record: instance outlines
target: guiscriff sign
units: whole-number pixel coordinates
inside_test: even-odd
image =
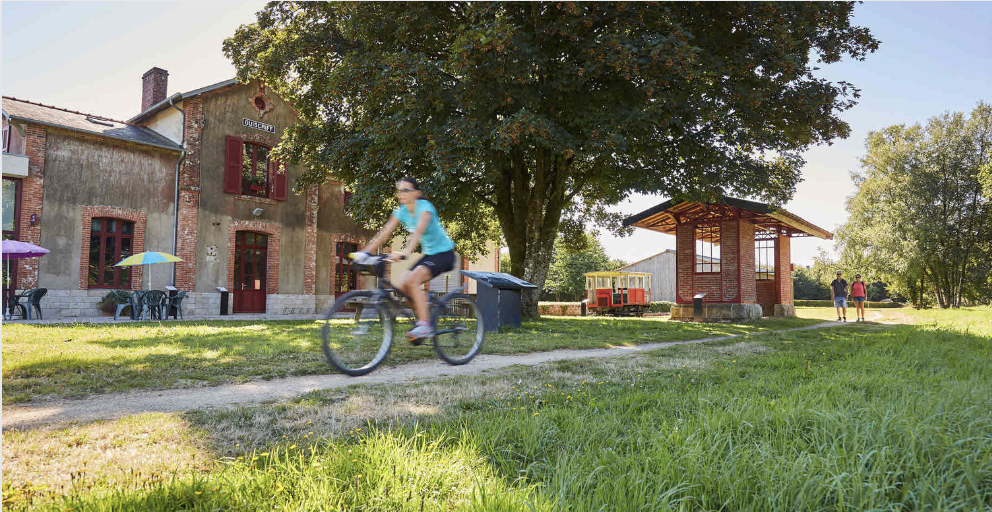
[[[252,120],[247,118],[243,118],[243,126],[271,133],[275,133],[275,126],[267,124]]]

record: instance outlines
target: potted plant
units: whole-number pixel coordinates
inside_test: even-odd
[[[115,314],[117,306],[120,304],[130,304],[131,293],[124,290],[115,290],[107,293],[97,305],[98,309],[103,313],[111,315]]]
[[[258,175],[249,176],[246,181],[248,182],[250,190],[256,192],[261,192],[265,190],[266,181],[264,176]]]

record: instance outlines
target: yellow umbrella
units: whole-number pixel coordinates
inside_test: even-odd
[[[185,261],[180,258],[170,254],[159,252],[142,252],[129,256],[114,266],[127,266],[153,264],[159,263],[178,262]],[[149,289],[151,289],[151,278],[149,273]]]

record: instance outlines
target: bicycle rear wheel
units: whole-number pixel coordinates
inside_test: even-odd
[[[343,373],[354,376],[364,375],[370,372],[384,360],[391,346],[394,320],[388,305],[376,299],[372,291],[353,291],[339,297],[326,317],[322,328],[323,350],[328,363]]]
[[[484,338],[484,324],[481,311],[475,302],[470,296],[458,293],[449,297],[442,303],[434,303],[432,310],[432,318],[436,334],[434,338],[434,348],[439,357],[448,363],[454,365],[460,365],[468,362],[477,355],[482,346]]]

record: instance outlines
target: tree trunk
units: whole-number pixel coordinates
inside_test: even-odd
[[[571,165],[571,159],[537,148],[530,154],[515,150],[497,163],[503,171],[500,179],[496,186],[496,212],[510,252],[511,266],[509,273],[539,287],[523,292],[523,318],[537,317],[540,291],[544,286],[552,259],[554,242],[557,236],[561,215],[566,205],[566,196],[565,178]]]

